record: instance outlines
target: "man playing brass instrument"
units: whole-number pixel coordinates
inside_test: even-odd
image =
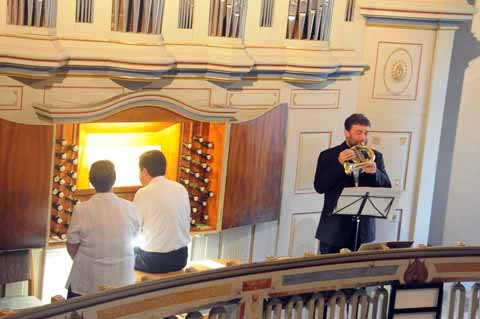
[[[343,248],[348,248],[353,251],[358,249],[355,245],[355,237],[356,221],[350,216],[344,216],[332,215],[340,195],[345,187],[351,187],[355,186],[354,174],[349,174],[347,167],[349,163],[356,161],[356,153],[350,148],[366,143],[368,131],[371,125],[369,119],[362,114],[353,114],[346,119],[344,125],[345,142],[339,145],[321,152],[318,159],[314,183],[315,190],[321,194],[325,194],[323,208],[320,221],[316,233],[316,237],[320,242],[320,249],[322,254],[337,253]],[[375,155],[371,162],[367,162],[359,171],[358,178],[358,186],[371,187],[392,187],[386,172],[382,154],[373,149]],[[363,243],[372,242],[375,238],[375,218],[366,216],[361,219],[359,231],[359,241],[358,246]]]

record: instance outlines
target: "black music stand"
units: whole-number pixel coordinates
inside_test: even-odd
[[[382,219],[387,219],[391,211],[396,208],[401,191],[388,188],[362,187],[352,187],[348,188],[345,188],[340,196],[332,216],[352,216],[356,222],[355,239],[355,244],[354,249],[357,250],[359,232],[359,228],[361,217],[366,216]]]

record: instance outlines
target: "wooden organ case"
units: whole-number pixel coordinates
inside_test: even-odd
[[[89,199],[95,192],[88,181],[88,170],[93,161],[100,159],[110,159],[116,164],[117,182],[113,190],[119,196],[132,201],[136,191],[141,187],[138,177],[138,155],[147,150],[160,148],[167,158],[166,177],[184,185],[188,189],[191,206],[191,233],[206,233],[239,226],[274,220],[279,217],[281,197],[281,181],[286,130],[286,106],[279,106],[256,119],[241,123],[205,122],[190,119],[168,110],[154,107],[140,107],[124,111],[94,122],[75,124],[56,124],[55,149],[53,170],[50,233],[50,244],[63,243],[75,203]]]

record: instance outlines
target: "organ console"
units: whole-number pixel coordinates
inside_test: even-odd
[[[224,137],[225,124],[199,122],[176,116],[174,123],[141,121],[137,122],[123,121],[119,123],[112,122],[90,123],[77,125],[63,124],[57,125],[55,150],[57,161],[55,165],[56,171],[52,186],[56,200],[51,213],[52,226],[51,241],[57,241],[67,232],[74,205],[89,198],[95,193],[88,181],[88,170],[93,161],[102,158],[107,158],[116,164],[117,182],[112,190],[118,195],[131,201],[140,186],[138,178],[138,155],[149,149],[160,148],[167,158],[167,178],[178,181],[186,187],[191,203],[192,232],[218,230],[219,199],[214,196],[220,189],[225,138]],[[115,136],[94,142],[100,133],[122,135],[121,139],[115,140]],[[130,165],[120,164],[131,159]],[[127,158],[129,153],[134,154],[131,158]]]
[[[53,245],[64,239],[76,204],[80,201],[87,201],[95,192],[89,183],[88,176],[89,166],[98,159],[108,159],[115,163],[117,175],[116,183],[113,188],[114,193],[128,200],[133,200],[136,192],[141,186],[138,176],[138,160],[140,154],[150,149],[161,149],[167,160],[166,177],[184,185],[188,192],[191,205],[191,232],[196,233],[218,231],[225,227],[239,226],[254,223],[257,218],[264,220],[265,216],[247,216],[250,210],[240,208],[254,199],[248,199],[232,202],[235,198],[244,196],[245,187],[235,183],[249,171],[254,171],[258,163],[251,163],[252,167],[248,170],[238,169],[248,163],[235,160],[241,153],[235,154],[240,146],[230,145],[230,154],[233,150],[228,169],[222,168],[227,164],[224,159],[226,152],[226,123],[204,122],[188,119],[165,110],[145,109],[140,114],[138,110],[128,110],[94,123],[70,124],[58,124],[55,132],[55,170],[51,186],[54,202],[51,207],[51,236],[50,240]],[[252,185],[258,181],[252,179]],[[258,173],[251,176],[257,178]],[[168,121],[162,120],[163,115]],[[244,133],[238,133],[244,138]]]

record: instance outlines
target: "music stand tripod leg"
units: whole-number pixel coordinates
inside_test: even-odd
[[[355,242],[354,251],[356,251],[358,250],[359,234],[360,218],[360,217],[358,214],[355,218],[356,224],[355,238]]]
[[[365,206],[367,199],[368,201],[369,192],[367,192],[364,196],[363,200],[359,209],[358,213],[355,217],[356,224],[355,241],[354,251],[358,251],[359,235],[360,217],[362,213]]]

